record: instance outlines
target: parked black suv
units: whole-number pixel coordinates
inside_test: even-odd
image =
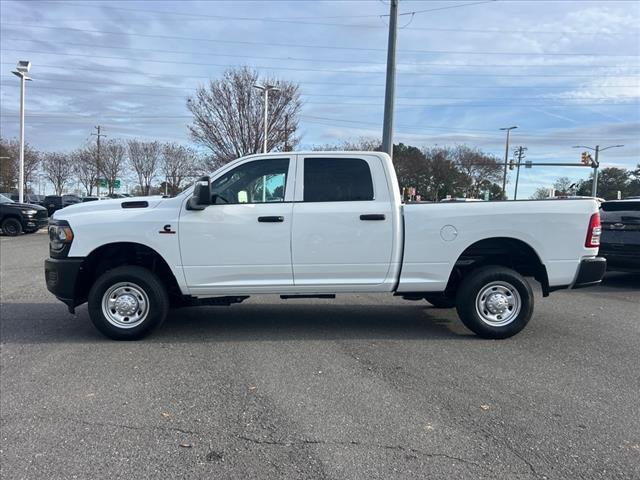
[[[640,200],[628,199],[629,200],[610,201],[604,202],[601,207],[601,218],[602,232],[600,248],[600,255],[607,259],[607,270],[631,271],[640,272]]]
[[[34,204],[42,206],[42,203],[44,199],[44,195],[39,195],[31,193],[24,193],[24,203]],[[19,196],[17,193],[6,193],[2,192],[1,194],[15,202],[18,202]]]
[[[23,232],[27,233],[31,233],[47,225],[48,221],[47,210],[43,207],[38,205],[22,203],[16,203],[4,195],[0,195],[0,228],[3,234],[9,236],[16,236]]]
[[[45,197],[43,204],[46,208],[50,217],[54,212],[63,208],[67,206],[81,202],[80,198],[74,195],[64,195],[60,196],[56,195],[50,195]]]

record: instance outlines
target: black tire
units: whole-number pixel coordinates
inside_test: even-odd
[[[434,293],[436,294],[425,294],[424,298],[428,302],[435,308],[443,309],[452,308],[456,306],[455,298],[448,297],[443,294]]]
[[[98,330],[106,336],[115,340],[136,340],[145,337],[154,329],[160,326],[165,319],[169,309],[169,300],[165,287],[156,275],[143,267],[135,266],[121,266],[108,271],[101,275],[95,282],[91,288],[88,297],[88,308],[91,321]],[[108,291],[120,285],[119,290],[126,290],[127,286],[134,289],[132,293],[123,292],[123,295],[128,295],[128,300],[137,296],[143,301],[142,295],[147,297],[144,301],[146,314],[141,317],[140,323],[132,327],[119,327],[116,320],[109,320],[103,310],[103,298]],[[119,315],[114,307],[112,317]],[[139,308],[136,302],[135,309]],[[124,319],[120,322],[124,325]]]
[[[22,234],[22,225],[18,219],[10,217],[5,219],[2,223],[1,228],[4,235],[9,236],[16,236]]]
[[[482,338],[495,339],[509,338],[522,330],[532,317],[534,306],[534,298],[532,290],[528,282],[517,272],[508,268],[497,266],[486,266],[473,271],[463,281],[457,293],[456,300],[456,307],[459,317],[466,327]],[[496,293],[498,313],[489,310],[492,293]],[[482,315],[476,306],[478,302],[485,307]],[[501,315],[500,308],[504,308],[503,317],[498,316],[493,320],[487,317]],[[514,313],[509,313],[509,306]],[[519,311],[515,304],[519,303]],[[503,325],[498,323],[509,321]],[[495,302],[492,306],[497,307]]]

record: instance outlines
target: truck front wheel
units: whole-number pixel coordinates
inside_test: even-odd
[[[144,268],[137,266],[121,266],[108,271],[101,275],[95,282],[88,295],[88,309],[91,320],[97,329],[107,337],[117,340],[136,340],[144,337],[163,322],[167,315],[169,307],[169,301],[165,287],[155,274]]]
[[[456,297],[456,308],[460,318],[467,328],[483,338],[500,339],[511,337],[521,331],[529,321],[533,313],[534,299],[530,285],[520,274],[513,270],[498,266],[486,266],[471,272],[469,276],[463,280]]]
[[[22,226],[19,220],[11,217],[6,219],[2,222],[1,227],[2,233],[7,236],[16,236],[22,234]]]

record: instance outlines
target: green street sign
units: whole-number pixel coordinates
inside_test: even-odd
[[[114,182],[114,188],[117,189],[121,188],[121,180],[116,179]]]
[[[99,184],[101,188],[106,188],[108,187],[108,183],[106,179],[99,179]]]

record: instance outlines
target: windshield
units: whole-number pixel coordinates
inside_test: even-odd
[[[0,204],[10,203],[14,203],[12,200],[5,196],[1,194],[0,195]]]

